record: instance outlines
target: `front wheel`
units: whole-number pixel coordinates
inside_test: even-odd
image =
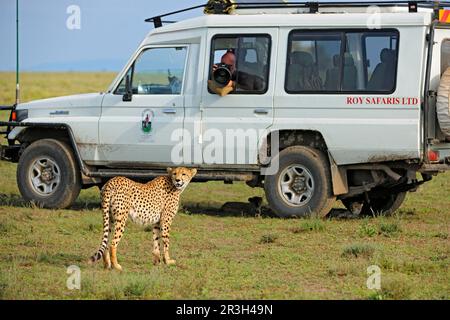
[[[73,203],[79,194],[81,187],[81,179],[77,164],[71,150],[66,143],[52,139],[43,139],[35,142],[25,149],[19,160],[17,171],[17,181],[20,192],[22,196],[26,201],[31,202],[43,207],[52,209],[67,208]]]
[[[316,149],[300,146],[295,146],[284,149],[271,161],[278,161],[279,165],[279,171],[274,175],[270,175],[265,177],[264,187],[267,200],[274,213],[281,217],[308,217],[314,215],[322,217],[329,213],[335,200],[332,190],[331,177],[328,161],[323,153]]]

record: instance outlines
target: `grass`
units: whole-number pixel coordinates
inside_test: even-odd
[[[387,220],[382,218],[378,219],[379,221],[378,226],[369,221],[373,219],[367,219],[367,218],[363,221],[359,227],[359,233],[360,237],[372,237],[376,235],[382,235],[386,237],[393,237],[398,236],[401,231],[400,220],[393,217]],[[446,234],[444,233],[437,233],[436,236],[439,237]]]
[[[295,233],[310,232],[321,232],[325,230],[325,225],[324,221],[318,218],[309,218],[311,219],[306,219],[300,223],[300,226],[292,228],[291,232]]]
[[[259,243],[263,244],[274,243],[278,237],[277,235],[267,234],[266,234],[262,236],[259,242]]]
[[[401,231],[401,229],[400,225],[398,221],[393,221],[395,222],[382,222],[379,227],[379,233],[387,237],[394,236],[398,235]]]
[[[375,252],[375,248],[371,245],[367,244],[354,244],[346,246],[343,250],[342,255],[342,256],[347,258],[352,257],[358,258],[359,257],[369,258],[372,257],[374,252]]]
[[[378,234],[378,232],[377,227],[372,224],[367,219],[360,225],[359,230],[359,235],[362,237],[372,237]]]
[[[15,180],[16,164],[0,162],[0,299],[450,299],[450,248],[448,239],[450,215],[450,174],[442,174],[409,195],[396,216],[387,218],[353,219],[346,220],[294,219],[286,220],[268,217],[221,215],[220,207],[227,201],[246,201],[250,196],[263,196],[262,189],[252,189],[241,183],[227,185],[218,182],[192,183],[182,195],[182,209],[175,218],[172,230],[171,252],[178,265],[174,267],[156,266],[151,265],[151,230],[129,223],[119,248],[119,260],[125,272],[103,271],[101,263],[89,265],[86,261],[100,245],[102,225],[98,188],[83,190],[72,210],[45,210],[25,204],[21,199]],[[105,90],[114,74],[23,74],[22,101],[58,95]],[[13,102],[14,84],[13,74],[0,73],[0,104]],[[367,290],[367,268],[372,265],[380,266],[382,272],[381,291]],[[70,290],[66,288],[67,268],[72,264],[81,268],[81,290]]]

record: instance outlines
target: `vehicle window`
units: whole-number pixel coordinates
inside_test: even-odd
[[[397,42],[398,36],[394,33],[386,34],[364,33],[365,43],[365,52],[367,71],[367,84],[366,91],[386,92],[390,92],[394,91],[396,79],[397,63]]]
[[[448,67],[450,67],[450,40],[448,39],[446,39],[442,41],[441,48],[441,75],[445,72]]]
[[[341,78],[340,80],[341,68],[340,57],[342,37],[339,33],[302,33],[291,35],[289,43],[289,52],[286,85],[287,92],[316,91],[337,91],[340,87]]]
[[[226,36],[216,36],[212,41],[211,63],[208,87],[210,93],[214,93],[211,87],[216,86],[222,87],[230,86],[231,93],[260,94],[267,92],[270,55],[270,37],[267,35],[228,35]],[[217,69],[222,72],[216,72]]]
[[[365,92],[389,93],[394,91],[396,80],[398,48],[398,31],[366,30],[360,32],[354,31],[338,31],[334,32],[324,31],[292,31],[289,38],[285,88],[288,93],[306,93],[323,92],[328,93]]]
[[[126,75],[131,74],[131,85],[133,94],[150,95],[177,95],[181,94],[187,50],[185,47],[178,47],[174,48],[154,48],[143,51],[138,57]],[[126,76],[125,76],[116,90],[116,94],[125,94],[125,86]]]

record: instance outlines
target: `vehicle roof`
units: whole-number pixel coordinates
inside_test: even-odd
[[[238,27],[294,27],[339,28],[354,27],[367,28],[369,21],[374,21],[374,13],[323,13],[321,14],[264,14],[242,15],[207,15],[185,20],[158,28],[151,31],[148,36],[179,31],[192,29],[221,27],[225,28]],[[406,12],[404,13],[381,13],[377,18],[382,27],[410,26],[426,26],[430,24],[432,20],[432,12],[424,12],[410,13]]]

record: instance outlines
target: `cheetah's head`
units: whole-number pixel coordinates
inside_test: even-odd
[[[174,169],[171,168],[167,168],[167,171],[171,179],[173,184],[177,190],[184,190],[190,181],[195,175],[198,171],[195,169],[191,169],[183,167],[179,167]]]

